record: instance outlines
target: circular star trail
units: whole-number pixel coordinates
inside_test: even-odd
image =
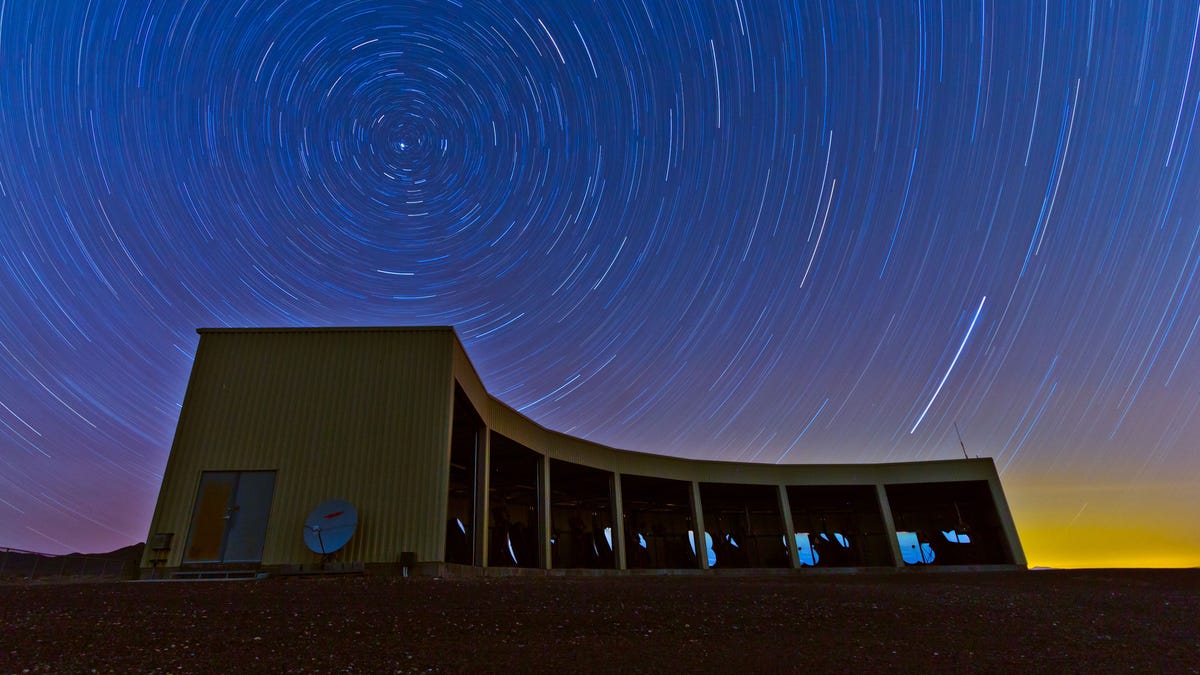
[[[1200,160],[1192,144],[1200,103],[1197,8],[1174,2],[1161,6],[1021,3],[611,2],[394,1],[240,2],[92,0],[74,3],[0,2],[0,546],[46,551],[105,550],[144,538],[201,326],[455,325],[491,393],[544,425],[617,447],[699,458],[765,462],[911,461],[961,457],[956,422],[969,454],[995,457],[1032,560],[1067,561],[1054,542],[1095,547],[1091,563],[1119,532],[1154,531],[1138,560],[1200,563],[1195,515],[1181,535],[1165,514],[1200,511]]]

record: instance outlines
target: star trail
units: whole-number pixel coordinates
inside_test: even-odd
[[[912,461],[961,457],[955,422],[970,454],[995,458],[1032,565],[1200,564],[1200,156],[1191,144],[1200,112],[1199,9],[1190,3],[792,2],[617,0],[71,1],[0,0],[0,546],[52,552],[101,551],[144,540],[201,326],[455,325],[491,393],[545,426],[621,448],[699,458],[768,462]]]

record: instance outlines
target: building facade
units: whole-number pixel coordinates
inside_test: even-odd
[[[894,568],[914,566],[1025,567],[1026,561],[994,464],[989,458],[884,464],[774,465],[693,460],[613,449],[544,428],[489,395],[451,327],[310,329],[203,329],[151,526],[142,568],[145,576],[228,570],[285,571],[338,563],[383,572],[413,567],[424,573],[475,573],[502,568],[612,570]],[[303,524],[315,506],[331,498],[348,500],[358,512],[358,527],[344,548],[324,558],[304,545]]]

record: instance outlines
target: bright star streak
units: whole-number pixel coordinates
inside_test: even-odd
[[[913,434],[926,415],[939,394],[950,375],[970,336],[980,315],[987,296],[983,296],[969,327],[953,359],[930,400],[909,433]]]

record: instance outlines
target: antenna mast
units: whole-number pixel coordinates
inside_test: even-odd
[[[954,422],[954,426],[958,439],[964,455],[964,459],[969,459],[967,452],[957,425],[957,422]]]

